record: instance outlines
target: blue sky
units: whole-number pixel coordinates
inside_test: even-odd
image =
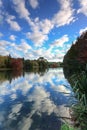
[[[26,59],[36,59],[42,56],[46,58],[49,61],[62,61],[65,54],[75,40],[83,31],[87,30],[87,0],[0,0],[0,55],[9,55],[9,54],[13,57],[17,58],[18,57],[23,57]]]

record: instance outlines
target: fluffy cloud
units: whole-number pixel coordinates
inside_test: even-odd
[[[47,19],[39,20],[39,18],[38,17],[34,19],[31,19],[30,17],[30,13],[28,9],[27,9],[25,5],[25,1],[23,0],[20,3],[20,0],[13,0],[14,7],[16,12],[19,14],[20,18],[24,18],[28,23],[30,25],[31,31],[32,32],[29,32],[26,34],[27,38],[28,38],[33,41],[34,45],[37,46],[41,46],[45,43],[44,42],[48,40],[48,35],[52,29],[56,26],[59,26],[57,27],[62,26],[68,24],[74,20],[74,15],[73,17],[74,11],[74,9],[72,9],[72,4],[71,0],[65,1],[64,0],[60,1],[60,11],[59,11],[55,14],[54,15],[52,19],[51,20]],[[29,0],[30,4],[34,9],[37,8],[39,3],[38,4],[38,0]]]
[[[87,31],[87,26],[86,28],[80,29],[79,34],[81,35],[83,32]]]
[[[6,48],[3,48],[5,47],[0,46],[0,55],[7,56],[5,55],[9,55],[8,49],[7,51]]]
[[[63,47],[64,43],[69,41],[69,37],[66,35],[62,36],[60,39],[56,39],[53,44],[52,46]]]
[[[10,40],[15,41],[16,40],[16,36],[15,35],[11,35],[9,38]]]
[[[3,53],[5,54],[9,54],[9,53],[14,57],[21,57],[21,53],[23,58],[24,57],[26,59],[36,59],[44,55],[45,58],[49,61],[62,61],[64,56],[66,52],[70,47],[70,44],[63,44],[66,43],[69,39],[67,35],[65,35],[60,38],[56,40],[50,45],[49,46],[47,49],[43,46],[44,47],[40,46],[42,47],[36,47],[35,49],[31,47],[33,46],[29,45],[29,43],[23,39],[21,40],[20,44],[17,45],[15,42],[10,43],[12,42],[4,41],[5,40],[0,41],[0,49],[2,50],[0,54],[2,55]],[[61,51],[60,49],[61,47]],[[4,53],[5,52],[7,53]]]
[[[5,47],[10,45],[11,43],[7,41],[3,40],[1,40],[0,43],[0,47],[4,47],[5,49]]]
[[[58,26],[63,26],[67,24],[71,24],[69,23],[72,22],[74,19],[74,15],[73,17],[74,12],[74,8],[73,10],[71,0],[62,0],[57,2],[60,2],[61,8],[60,6],[60,11],[55,14],[53,18],[53,22],[56,26],[60,27]]]
[[[14,57],[21,57],[21,54],[19,53],[22,53],[22,56],[25,57],[25,55],[28,51],[32,49],[30,45],[23,39],[22,39],[20,44],[16,45],[18,44],[13,43],[3,40],[0,41],[0,52],[1,56],[2,54],[6,55],[5,54],[7,55],[10,54]]]
[[[48,35],[51,30],[54,26],[51,22],[51,21],[47,19],[40,21],[39,18],[36,18],[33,23],[31,27],[32,32],[28,32],[26,35],[28,38],[32,40],[35,44],[35,46],[39,46],[43,45],[44,42],[48,40]]]
[[[29,113],[31,114],[23,118],[20,122],[20,124],[18,128],[20,130],[20,129],[23,130],[29,130],[30,129],[33,122],[33,119],[31,118],[33,114],[34,113]]]
[[[15,11],[19,14],[20,18],[23,18],[29,22],[30,20],[29,16],[30,14],[28,10],[25,6],[25,0],[14,0],[12,1],[14,5]]]
[[[27,37],[32,40],[35,44],[35,46],[42,46],[42,45],[44,41],[48,40],[48,36],[44,34],[44,36],[42,33],[38,32],[37,33],[35,32],[31,33],[27,33]]]
[[[74,11],[74,9],[72,9],[72,5],[71,0],[66,1],[62,0],[61,2],[60,0],[60,11],[59,11],[55,14],[54,15],[52,19],[50,21],[49,19],[45,19],[41,21],[40,22],[39,18],[35,18],[34,21],[30,22],[32,24],[30,24],[32,32],[27,33],[27,37],[32,40],[35,44],[37,46],[43,45],[43,44],[47,39],[48,41],[48,35],[52,29],[56,26],[59,26],[57,27],[62,26],[68,24],[74,20],[74,15],[73,17]]]
[[[20,49],[18,50],[20,50],[25,53],[26,52],[30,49],[31,49],[31,47],[23,38],[21,41],[21,44],[16,47]]]
[[[87,0],[78,0],[80,4],[80,9],[76,12],[81,13],[82,13],[87,16]]]
[[[44,53],[44,57],[48,59],[48,61],[52,61],[56,62],[59,61],[63,61],[63,58],[66,52],[70,47],[70,45],[68,44],[64,44],[69,41],[69,37],[66,35],[65,35],[60,38],[55,40],[50,46],[47,50],[42,51],[42,56]],[[38,51],[40,51],[39,49]]]
[[[32,8],[35,9],[39,6],[37,5],[39,5],[38,0],[29,0],[29,2]]]
[[[33,94],[29,96],[29,101],[33,101],[34,103],[33,108],[35,111],[40,113],[45,112],[49,115],[53,113],[52,112],[56,109],[56,105],[49,99],[50,95],[50,94],[45,91],[44,88],[40,87],[36,87],[33,93],[31,93]]]
[[[49,19],[44,19],[46,20],[41,21],[39,24],[41,31],[42,29],[43,34],[48,34],[51,30],[52,28],[53,30],[54,25],[52,23]]]
[[[1,40],[0,43],[0,55],[9,55],[9,51],[8,48],[10,45],[10,48],[12,44],[10,42],[3,40]],[[13,50],[12,49],[12,51],[13,51]]]
[[[26,33],[26,37],[34,43],[34,47],[38,48],[36,49],[32,48],[25,40],[22,40],[20,44],[18,45],[11,43],[8,46],[8,50],[6,45],[5,49],[10,53],[12,53],[13,56],[17,57],[22,55],[23,56],[27,59],[29,58],[32,59],[37,58],[44,55],[44,57],[50,60],[55,59],[55,62],[57,59],[57,61],[61,59],[62,61],[64,54],[64,52],[59,50],[58,46],[59,47],[61,47],[65,52],[65,47],[64,43],[67,42],[68,42],[69,39],[67,35],[65,35],[60,38],[55,40],[48,49],[45,49],[44,47],[44,43],[49,39],[48,35],[51,31],[51,30],[57,26],[62,26],[68,24],[74,20],[73,13],[74,15],[74,9],[72,9],[72,4],[71,0],[63,1],[65,0],[59,1],[60,3],[60,10],[55,14],[54,15],[51,19],[47,19],[47,18],[42,20],[37,17],[35,19],[31,19],[30,16],[31,16],[29,10],[28,10],[26,5],[25,0],[13,0],[12,3],[13,1],[14,8],[17,13],[18,13],[19,17],[25,19],[28,23],[30,27],[29,26],[30,30],[31,31]],[[16,17],[12,15],[8,15],[7,14],[6,19],[7,22],[14,31],[19,31],[22,29],[16,21]],[[16,42],[16,37],[13,35],[12,34],[9,38],[14,41]],[[37,6],[33,5],[35,6],[31,8],[36,8]],[[31,3],[35,2],[35,1],[30,0],[33,2]],[[12,50],[16,49],[15,50],[15,51]],[[43,47],[42,49],[40,48]],[[66,49],[68,48],[67,46]]]
[[[8,47],[12,49],[9,49],[9,51],[12,55],[13,57],[25,57],[26,53],[30,52],[28,51],[32,49],[30,45],[24,40],[23,39],[19,45],[17,45],[14,43]],[[13,52],[13,50],[14,50],[14,51]],[[22,53],[22,56],[21,55]]]
[[[16,31],[20,31],[21,29],[21,28],[17,22],[15,21],[16,17],[12,15],[7,15],[6,22],[7,20],[7,22],[10,26],[12,30]]]
[[[44,53],[44,57],[49,61],[55,61],[55,62],[59,61],[63,61],[63,58],[66,52],[70,47],[70,44],[64,44],[69,41],[69,37],[66,35],[65,35],[60,38],[56,40],[50,45],[48,49],[47,49],[43,46],[44,47],[40,47],[36,49],[31,49],[31,51],[25,54],[26,59],[30,58],[31,59],[37,59],[39,57],[43,56]]]
[[[15,116],[13,115],[17,115],[20,111],[22,107],[22,104],[17,104],[12,106],[12,110],[10,114],[9,113],[9,118],[14,119],[15,119]]]

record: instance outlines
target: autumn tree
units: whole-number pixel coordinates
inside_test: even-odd
[[[23,69],[23,62],[21,58],[16,58],[18,59],[12,58],[11,61],[11,66],[13,70],[19,70]]]

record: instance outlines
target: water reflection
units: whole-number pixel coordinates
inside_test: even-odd
[[[36,73],[29,72],[25,72],[25,74],[23,74],[14,78],[14,76],[9,83],[9,78],[7,78],[5,77],[3,81],[0,77],[0,130],[60,130],[61,122],[63,122],[65,118],[70,118],[69,111],[69,107],[68,109],[67,105],[69,102],[70,95],[72,94],[72,90],[70,86],[64,77],[62,69],[61,68],[59,69],[50,69],[43,74],[35,72]]]

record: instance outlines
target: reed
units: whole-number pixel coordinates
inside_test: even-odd
[[[73,107],[71,108],[74,113],[75,116],[77,121],[78,121],[81,129],[83,130],[87,130],[87,71],[83,71],[79,74],[75,74],[70,78],[71,82],[71,84],[73,88],[75,95],[76,100],[77,98],[77,103],[71,106]]]
[[[61,130],[78,130],[76,129],[73,127],[72,127],[66,123],[65,125],[64,123],[61,127]]]

